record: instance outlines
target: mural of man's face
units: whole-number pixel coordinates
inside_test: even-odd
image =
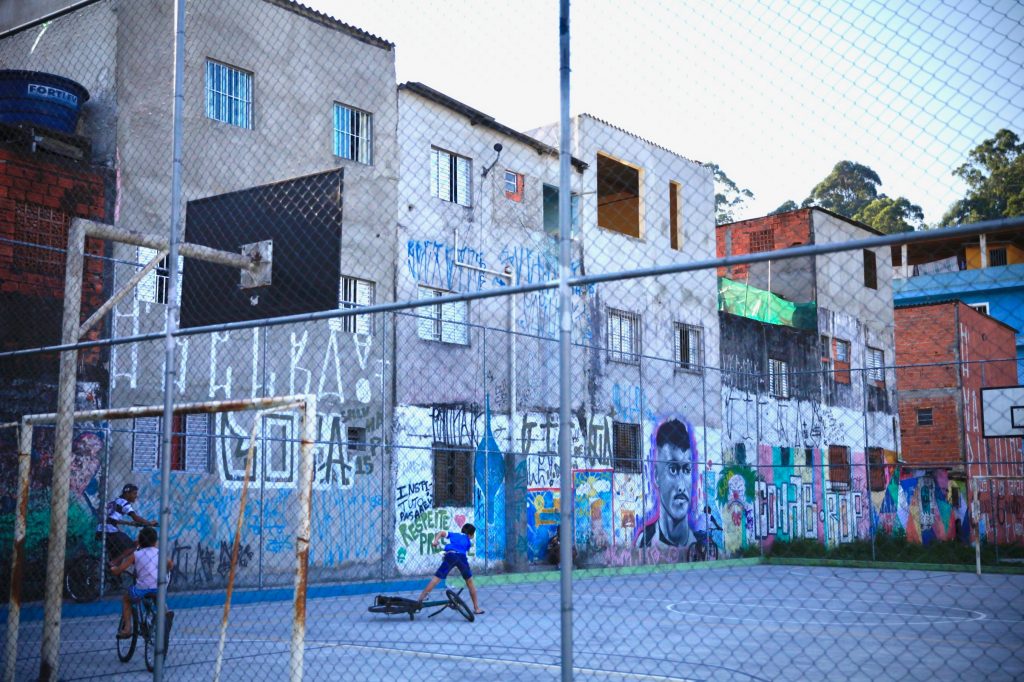
[[[691,459],[687,450],[683,450],[671,443],[667,443],[658,447],[656,468],[658,491],[661,498],[662,510],[675,522],[680,522],[686,519],[690,500],[690,488],[692,480],[692,468]]]
[[[80,494],[86,489],[100,467],[99,455],[102,449],[102,441],[94,434],[86,433],[78,437],[73,443],[70,467],[70,486],[73,491]]]

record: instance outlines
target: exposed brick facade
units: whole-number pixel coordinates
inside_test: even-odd
[[[6,350],[27,348],[59,342],[61,310],[64,291],[64,268],[68,229],[73,218],[107,221],[105,171],[42,153],[0,147],[0,349]],[[102,303],[104,294],[104,260],[86,257],[82,309],[83,320]],[[55,372],[55,355],[24,358],[4,366],[7,377],[32,375],[41,378]],[[88,255],[104,255],[103,241],[89,239],[86,245]],[[80,361],[86,365],[98,362],[99,354],[84,352]],[[98,331],[94,330],[88,338],[98,338]]]
[[[745,255],[756,252],[781,249],[813,243],[811,208],[799,210],[716,226],[716,248],[718,257]],[[718,276],[738,280],[745,280],[749,266],[746,264],[718,268]],[[770,241],[765,241],[770,234]]]
[[[1021,475],[1021,439],[983,439],[981,435],[980,390],[984,388],[1016,385],[1015,334],[1013,329],[959,301],[896,308],[896,369],[903,461],[915,465],[949,465],[968,475]],[[931,410],[931,425],[919,424],[920,410]]]

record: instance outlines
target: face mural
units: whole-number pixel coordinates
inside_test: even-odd
[[[654,431],[648,465],[652,507],[647,512],[643,525],[636,530],[635,543],[638,547],[665,546],[682,547],[692,542],[698,491],[697,450],[691,426],[676,417],[661,422]]]

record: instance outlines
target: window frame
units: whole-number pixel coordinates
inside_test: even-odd
[[[878,290],[878,279],[877,256],[874,252],[868,249],[863,249],[863,278],[865,287],[874,290]]]
[[[332,147],[334,156],[343,159],[366,165],[373,165],[373,113],[339,102],[335,101],[333,106],[332,127]],[[341,112],[347,113],[349,120],[349,130],[343,130],[339,126]],[[348,142],[347,155],[342,147],[343,136]],[[360,130],[353,132],[351,130],[353,121]]]
[[[606,341],[609,361],[634,365],[639,364],[641,345],[640,333],[641,329],[641,318],[639,314],[609,307],[606,312]],[[631,330],[629,338],[629,348],[624,347],[626,339],[622,331],[627,328]],[[613,334],[613,328],[617,324],[619,328],[619,334]],[[614,339],[621,339],[622,343],[615,345]]]
[[[212,58],[207,57],[206,62],[204,90],[206,117],[211,120],[248,130],[254,129],[254,102],[255,78],[252,72]],[[216,78],[212,72],[221,68],[225,72],[219,76],[229,81],[233,75],[239,80],[238,85],[243,85],[242,94],[238,94],[238,86],[229,91],[228,86],[223,90],[217,90],[211,82],[211,77]],[[242,109],[242,116],[238,116],[237,107]],[[223,110],[224,114],[218,115],[218,110]]]
[[[843,445],[829,444],[828,449],[828,480],[833,491],[849,491],[852,482],[851,475],[852,466],[851,461],[851,448]]]
[[[170,276],[169,267],[169,254],[163,257],[158,265],[141,279],[135,290],[135,296],[139,301],[156,304],[164,305],[168,304],[168,295]],[[137,263],[140,269],[150,262],[159,252],[158,250],[139,246],[136,250]],[[176,302],[180,307],[182,290],[181,284],[185,257],[178,255],[178,277],[179,285],[176,290]]]
[[[212,414],[179,414],[172,415],[171,454],[170,470],[174,472],[195,473],[209,473],[213,451],[214,423]],[[131,471],[154,471],[160,469],[160,458],[162,454],[162,417],[137,417],[132,420]],[[150,438],[143,442],[138,438],[139,434],[149,434]]]
[[[752,254],[757,253],[775,251],[774,232],[771,228],[768,229],[751,231],[747,234],[748,242],[748,252]]]
[[[785,359],[768,357],[768,392],[769,396],[779,399],[790,399],[789,363]],[[776,377],[781,377],[781,386],[779,381]]]
[[[463,156],[439,147],[431,146],[431,195],[444,201],[466,207],[472,207],[472,161],[470,157]],[[447,176],[442,184],[442,175]]]
[[[640,444],[642,436],[641,425],[636,423],[612,421],[612,466],[616,473],[642,473],[642,461]]]
[[[339,280],[338,299],[338,309],[352,309],[374,305],[377,285],[374,281],[346,275],[342,275]],[[332,331],[338,331],[346,333],[359,333],[372,335],[374,330],[374,315],[351,315],[343,317],[329,319],[329,326]],[[369,299],[363,303],[359,301],[360,285],[365,285],[364,290],[369,289]],[[351,292],[351,301],[349,296]]]
[[[504,192],[507,199],[516,202],[522,202],[524,189],[525,179],[523,174],[509,169],[505,169],[504,174]],[[510,179],[512,184],[513,189],[510,189]]]
[[[618,234],[636,239],[644,239],[643,185],[644,175],[642,167],[598,151],[596,167],[596,187],[597,223],[598,227]],[[602,194],[602,188],[607,189],[607,184],[617,182],[623,185],[623,193],[631,194],[636,203],[635,217],[632,212],[625,214],[621,208],[614,212],[607,207],[621,202],[627,199],[617,199],[613,202],[606,201],[608,195]],[[614,178],[615,173],[605,164],[614,164],[622,168],[618,173],[624,176],[629,173],[629,178]],[[633,188],[633,174],[635,174],[635,192]]]
[[[676,251],[681,251],[683,241],[682,236],[681,203],[681,183],[674,181],[669,181],[669,227],[670,249]]]
[[[432,449],[433,508],[452,507],[468,507],[474,505],[473,489],[474,485],[473,458],[473,450],[466,446],[455,446],[441,442],[433,442]],[[452,470],[462,467],[461,481],[458,473]]]
[[[869,472],[869,488],[870,492],[881,492],[886,489],[885,478],[885,462],[884,449],[880,447],[869,447],[866,448],[866,455]]]
[[[702,326],[676,322],[673,326],[673,354],[676,370],[697,374],[702,374],[704,370],[704,351],[703,347],[704,331]],[[685,347],[686,358],[683,353],[684,347],[682,342],[684,333],[688,342]],[[692,342],[696,336],[696,343]],[[695,354],[695,359],[690,355]]]
[[[929,427],[934,425],[934,411],[932,407],[927,407],[925,408],[915,408],[915,421],[917,426],[927,426]]]
[[[1006,266],[1008,263],[1008,250],[1005,246],[989,247],[988,250],[988,267],[997,267]],[[998,253],[998,258],[996,257]],[[1001,262],[996,262],[998,260]]]
[[[884,350],[868,346],[866,349],[866,368],[868,381],[880,387],[886,385]]]
[[[990,316],[990,306],[989,302],[981,302],[979,303],[968,303],[967,305],[971,308],[980,313],[987,316]]]
[[[423,340],[462,346],[470,346],[469,318],[470,312],[468,300],[420,307],[416,312],[417,322],[417,336]],[[422,300],[431,297],[439,297],[453,293],[451,292],[422,285],[418,285],[418,298]],[[461,321],[457,316],[452,316],[452,311],[463,310]],[[424,331],[429,324],[433,329],[428,335],[424,335]],[[423,314],[426,309],[431,314]]]

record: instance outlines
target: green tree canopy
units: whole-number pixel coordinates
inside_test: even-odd
[[[952,174],[964,180],[968,187],[967,195],[953,204],[940,221],[945,226],[970,223],[1004,217],[1012,217],[1024,214],[1024,146],[1016,134],[1008,129],[1001,129],[993,137],[982,142],[969,153],[968,161],[954,170]]]
[[[782,204],[774,210],[769,213],[769,215],[774,215],[790,211],[796,210],[801,207],[794,201],[792,200],[787,200]]]
[[[748,200],[754,198],[754,194],[749,189],[741,188],[716,164],[710,163],[706,166],[713,171],[713,175],[715,187],[715,203],[716,225],[734,222],[735,218],[734,212]]]
[[[851,218],[863,208],[879,197],[877,187],[882,184],[876,172],[869,167],[855,162],[844,160],[837,163],[829,174],[813,188],[810,195],[803,202],[802,207],[817,206]]]
[[[894,199],[883,194],[859,210],[852,218],[883,232],[889,233],[908,232],[924,228],[924,216],[921,207],[910,203],[905,197]]]

